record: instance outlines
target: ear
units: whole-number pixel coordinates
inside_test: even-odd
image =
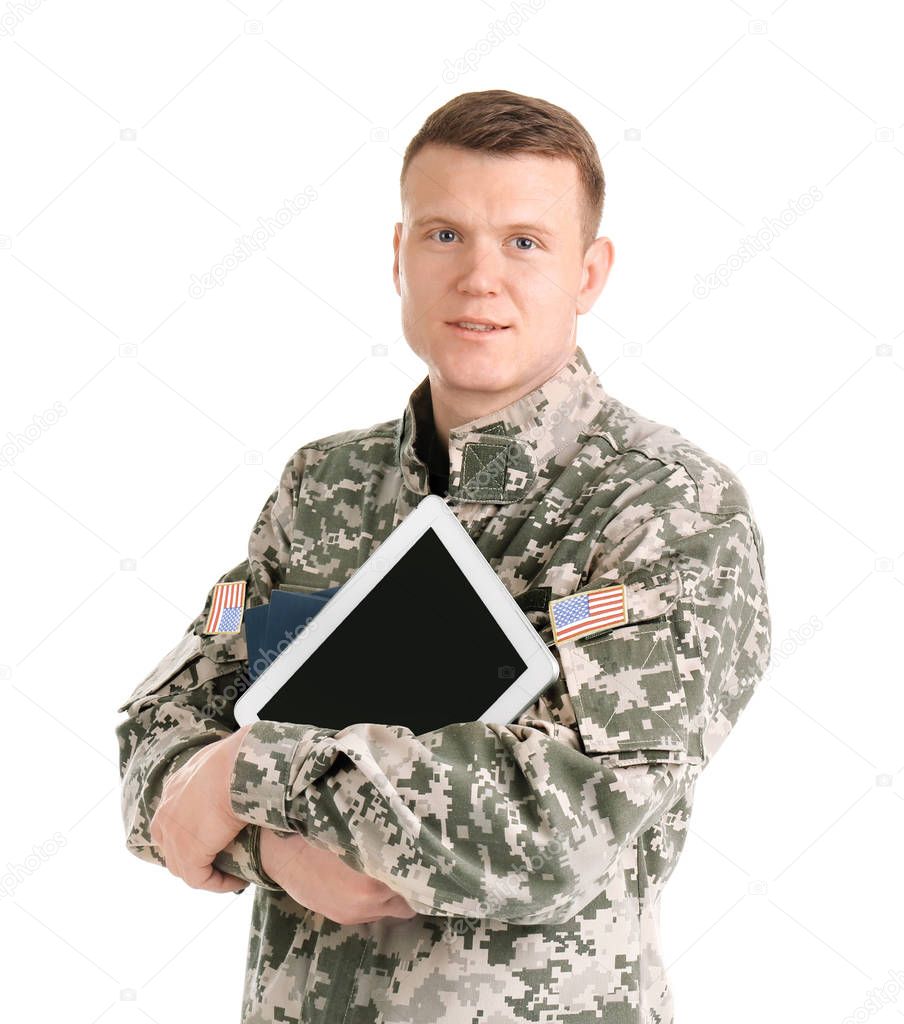
[[[583,260],[582,281],[581,287],[576,297],[576,310],[579,315],[585,313],[591,309],[605,285],[614,261],[614,246],[609,238],[601,236],[594,240],[588,248]]]
[[[399,263],[399,251],[403,226],[402,222],[397,222],[394,227],[393,246],[394,255],[393,268],[393,279],[396,292],[400,297],[401,293],[400,288]]]

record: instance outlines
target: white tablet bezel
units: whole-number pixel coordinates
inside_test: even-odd
[[[259,711],[338,626],[353,609],[380,581],[429,528],[434,530],[526,665],[526,669],[476,720],[507,724],[517,718],[559,676],[558,662],[444,500],[436,494],[424,496],[417,506],[325,604],[323,608],[272,663],[262,671],[234,705],[234,715],[239,726],[259,721]]]

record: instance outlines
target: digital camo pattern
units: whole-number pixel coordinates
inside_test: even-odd
[[[337,730],[259,721],[246,734],[230,781],[233,809],[248,825],[215,863],[255,884],[242,1022],[440,1022],[487,1024],[532,1021],[671,1024],[674,1006],[658,947],[659,896],[683,848],[697,778],[729,733],[767,667],[771,634],[761,539],[743,487],[730,471],[670,428],[646,419],[605,392],[579,346],[568,363],[542,386],[507,407],[451,431],[448,504],[540,634],[551,643],[547,601],[584,590],[625,583],[627,622],[550,648],[560,662],[560,678],[513,724],[458,723],[416,737],[405,727],[364,723]],[[428,473],[414,442],[432,423],[428,378],[413,391],[402,418],[311,442],[293,455],[251,533],[247,559],[216,581],[247,580],[246,608],[266,602],[275,587],[315,590],[342,585],[428,492]],[[245,634],[202,636],[211,594],[178,644],[120,707],[128,716],[118,727],[127,847],[144,860],[160,863],[147,833],[164,778],[199,747],[235,730],[232,704],[247,686]],[[419,914],[360,926],[340,925],[299,905],[261,872],[257,844],[262,826],[298,832],[401,893]]]

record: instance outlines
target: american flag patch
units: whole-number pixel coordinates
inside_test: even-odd
[[[206,634],[239,633],[242,620],[246,586],[246,580],[236,582],[220,583],[214,586],[211,608],[203,632]]]
[[[627,620],[626,592],[623,583],[572,595],[551,601],[549,605],[550,621],[555,642],[573,640],[595,631],[624,624]]]

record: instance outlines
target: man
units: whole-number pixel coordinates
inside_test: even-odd
[[[402,221],[395,226],[393,271],[406,341],[430,369],[398,419],[312,441],[292,455],[250,535],[247,558],[217,582],[245,582],[244,608],[266,603],[275,588],[317,590],[342,585],[431,490],[442,495],[560,662],[560,677],[514,724],[459,723],[416,737],[405,727],[363,723],[340,730],[264,721],[237,729],[231,706],[246,686],[244,633],[218,633],[210,613],[217,585],[178,644],[120,708],[129,716],[118,728],[128,849],[165,867],[191,885],[221,892],[256,884],[242,1021],[458,1022],[565,1021],[671,1022],[672,1000],[658,949],[659,897],[682,849],[696,780],[737,721],[768,661],[770,629],[761,538],[742,485],[728,469],[670,428],[647,419],[605,392],[576,339],[576,320],[599,296],[614,258],[610,240],[596,236],[603,204],[603,176],[594,142],[570,113],[538,99],[495,90],[460,95],[432,114],[407,148],[402,170]],[[602,623],[588,612],[596,593],[624,587],[621,614]]]

